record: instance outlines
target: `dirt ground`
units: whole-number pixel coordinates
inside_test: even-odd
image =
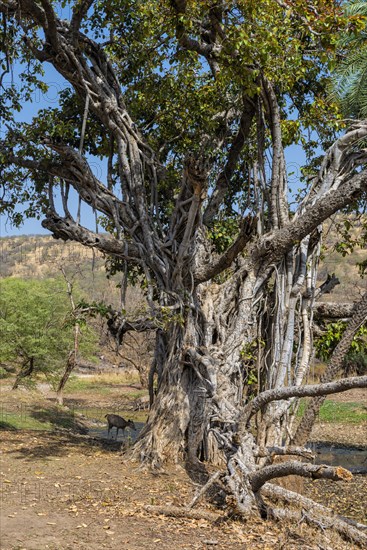
[[[332,395],[332,400],[336,402],[361,402],[367,404],[367,388],[358,388],[354,389]]]
[[[356,547],[328,530],[315,530],[303,523],[297,524],[277,523],[255,519],[245,523],[231,520],[217,524],[204,520],[180,519],[149,513],[144,508],[145,504],[182,506],[189,503],[194,496],[196,488],[181,465],[173,466],[158,474],[147,471],[130,462],[114,447],[106,448],[98,442],[64,432],[23,431],[2,430],[0,434],[0,480],[1,498],[0,549],[5,550],[75,550],[124,549],[128,550],[219,549],[263,550],[283,549],[348,550]],[[304,492],[324,504],[330,504],[338,511],[360,520],[365,513],[364,504],[367,500],[367,476],[355,476],[353,482],[327,485],[317,482],[307,485]],[[367,444],[362,434],[353,427],[354,443]],[[215,511],[205,501],[201,501],[196,509]],[[340,426],[330,437],[336,437],[341,434]],[[98,405],[93,397],[93,407]]]

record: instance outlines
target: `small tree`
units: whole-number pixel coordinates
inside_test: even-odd
[[[54,377],[66,363],[70,350],[73,346],[73,331],[67,321],[70,314],[70,307],[68,302],[64,284],[58,280],[24,280],[13,278],[0,280],[0,362],[10,363],[18,367],[18,373],[12,389],[17,388],[22,381],[34,374],[42,372],[49,377]],[[91,355],[95,347],[95,338],[92,332],[87,330],[81,342],[81,353]]]

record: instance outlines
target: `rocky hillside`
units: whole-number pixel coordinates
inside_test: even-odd
[[[61,276],[61,267],[63,267],[68,275],[77,282],[80,289],[89,300],[102,301],[117,307],[119,302],[120,290],[116,285],[120,282],[118,276],[107,279],[105,268],[105,259],[101,253],[73,242],[64,242],[60,240],[56,240],[51,236],[44,236],[30,235],[26,236],[0,238],[0,278],[10,277],[19,277],[24,279],[37,278],[52,278]],[[137,298],[136,291],[130,290],[130,302],[135,306]]]
[[[60,267],[64,266],[71,274],[76,274],[81,289],[85,291],[90,298],[98,301],[103,300],[116,306],[119,300],[118,277],[107,279],[105,273],[105,260],[100,253],[73,242],[65,242],[54,239],[50,236],[22,236],[14,237],[0,238],[0,278],[11,276],[26,278],[39,278],[54,277],[60,274]],[[326,300],[335,301],[354,301],[366,287],[366,279],[361,279],[356,264],[366,259],[367,253],[365,249],[358,248],[344,257],[334,250],[339,238],[335,230],[335,222],[324,228],[324,236],[325,246],[323,252],[323,261],[319,274],[320,282],[325,281],[327,274],[335,273],[340,281],[340,285],[336,286],[332,294],[324,296]],[[360,224],[350,229],[355,238],[362,232]],[[130,302],[132,306],[136,304],[137,296],[136,292],[130,293]]]

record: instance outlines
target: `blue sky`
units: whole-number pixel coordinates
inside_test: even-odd
[[[50,64],[44,64],[45,73],[43,80],[48,84],[48,91],[43,94],[40,90],[36,90],[33,95],[32,100],[24,103],[22,111],[15,114],[15,119],[24,122],[31,122],[32,118],[36,115],[39,109],[43,109],[48,107],[55,108],[59,103],[59,94],[66,86],[70,86]],[[28,218],[20,228],[13,227],[5,215],[0,215],[0,237],[14,236],[34,234],[50,234],[50,232],[42,227],[40,219]],[[95,175],[100,179],[104,181],[106,171],[102,163],[99,159],[89,157],[89,161]],[[95,227],[95,216],[90,207],[82,204],[82,218],[87,226]],[[17,74],[21,68],[15,64],[13,68],[12,75],[8,75],[4,80],[3,86],[12,83],[17,82]],[[71,191],[69,205],[71,213],[76,213],[78,205],[77,195]],[[22,208],[20,205],[19,209],[21,212]],[[0,126],[0,133],[2,129]]]

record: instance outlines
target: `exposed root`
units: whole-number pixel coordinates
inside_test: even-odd
[[[272,499],[280,500],[287,504],[295,504],[301,506],[306,509],[316,510],[320,513],[328,515],[332,513],[330,509],[304,496],[289,490],[283,488],[277,485],[266,483],[261,490],[262,495]],[[367,533],[367,525],[359,523],[352,519],[341,516],[336,516],[342,521],[361,530],[365,530]]]
[[[287,519],[299,523],[305,521],[308,525],[315,526],[323,530],[328,529],[332,529],[336,531],[345,539],[352,542],[362,548],[367,548],[367,536],[355,528],[335,518],[330,517],[314,517],[311,512],[289,510],[282,508],[271,508],[269,512],[270,517],[281,521]]]
[[[292,511],[288,509],[272,509],[271,514],[274,518],[279,519],[287,518],[293,521],[300,521],[304,520],[311,525],[317,526],[323,529],[333,529],[345,538],[352,541],[362,547],[367,547],[367,525],[362,524],[341,516],[334,516],[332,510],[308,498],[278,486],[267,483],[261,488],[261,494],[273,500],[281,501],[288,505],[293,504],[302,507],[302,512]]]

